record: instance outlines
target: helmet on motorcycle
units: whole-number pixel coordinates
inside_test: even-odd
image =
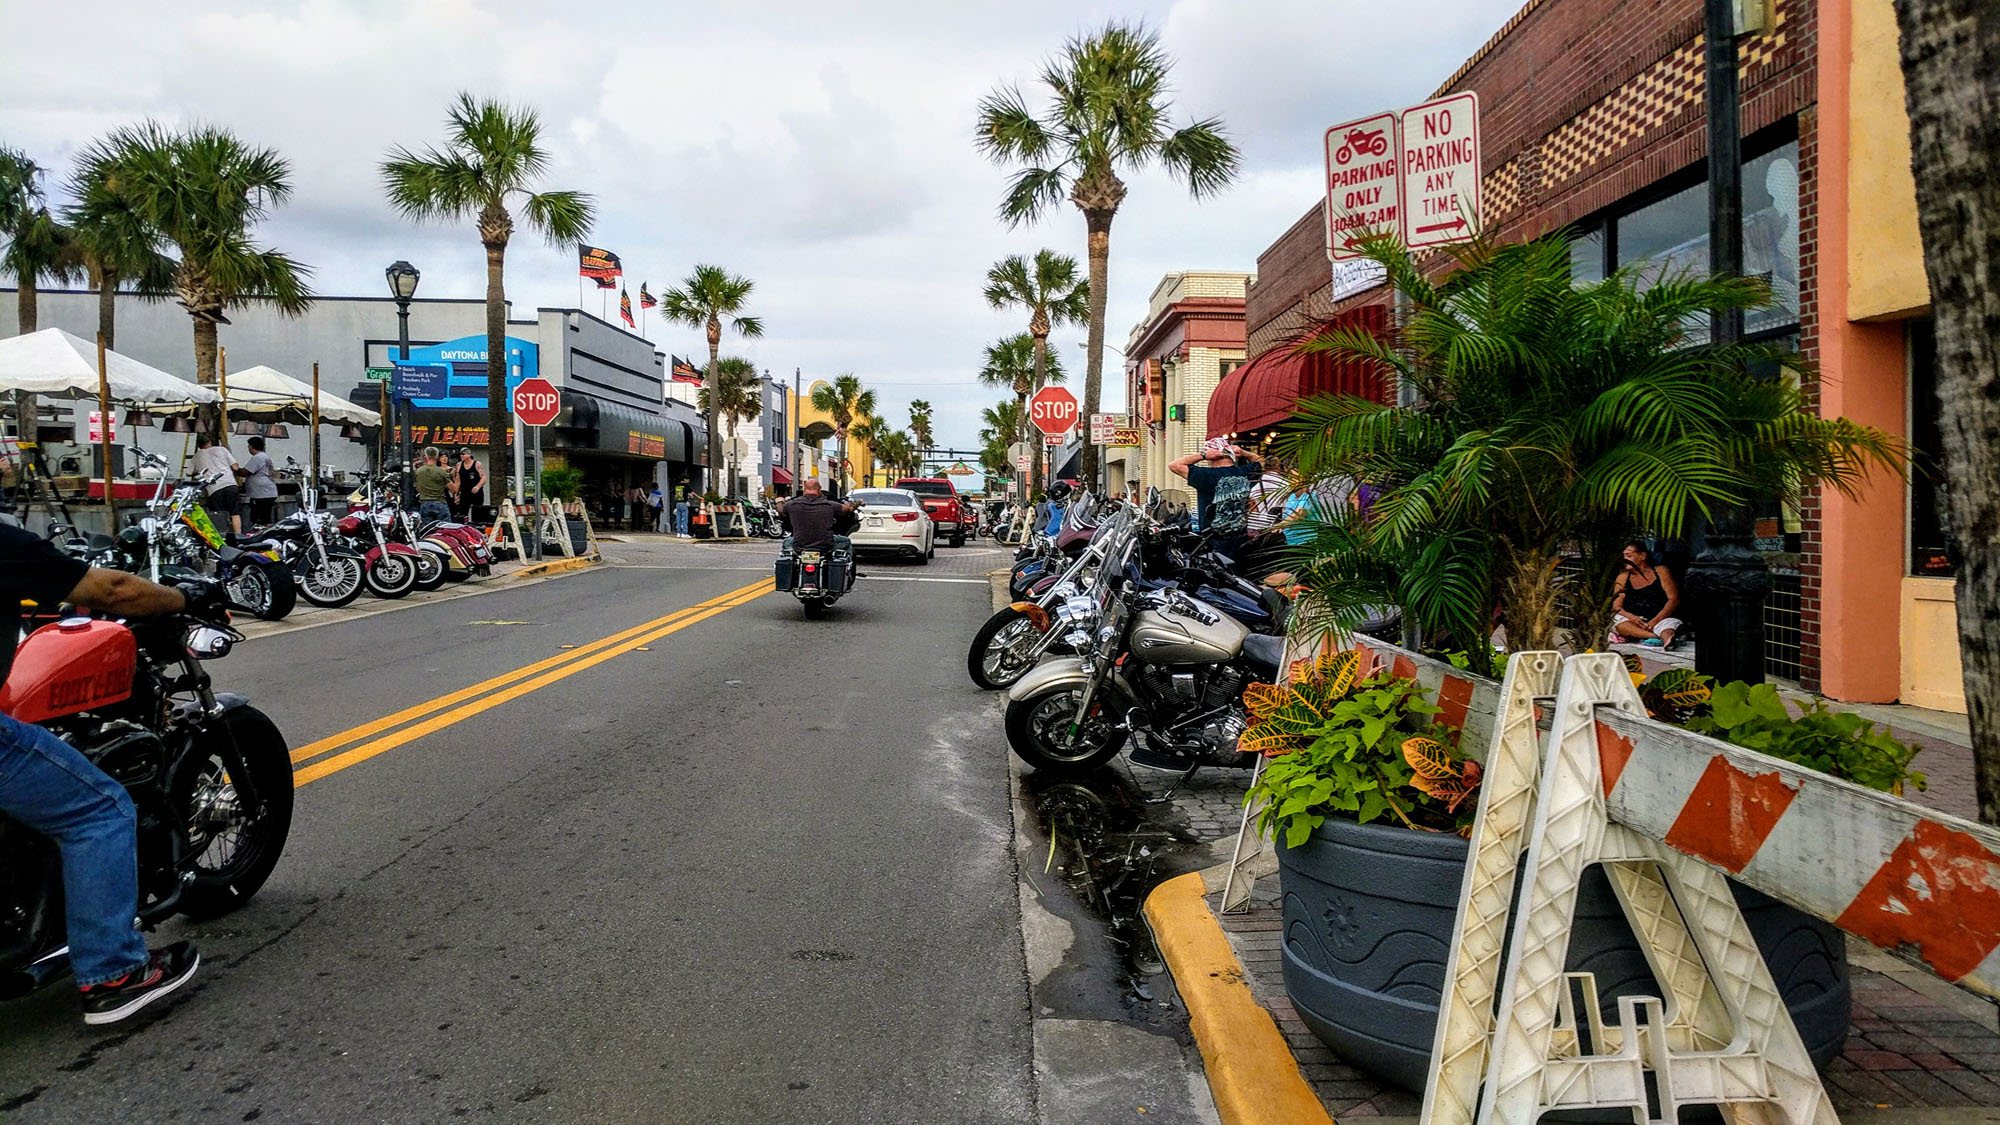
[[[1068,499],[1072,491],[1072,486],[1066,480],[1057,480],[1050,484],[1047,490],[1047,497],[1050,501],[1060,503]]]

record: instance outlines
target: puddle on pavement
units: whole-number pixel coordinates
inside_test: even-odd
[[[1151,1007],[1172,993],[1165,967],[1141,911],[1146,897],[1159,883],[1193,868],[1199,842],[1193,834],[1173,823],[1179,819],[1171,806],[1147,805],[1143,794],[1119,771],[1103,769],[1082,777],[1063,778],[1041,773],[1023,774],[1022,791],[1043,840],[1038,851],[1020,856],[1023,869],[1045,894],[1051,879],[1061,884],[1071,899],[1106,927],[1107,936],[1122,967],[1117,984],[1129,1009]]]

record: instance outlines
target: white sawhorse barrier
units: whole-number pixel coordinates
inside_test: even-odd
[[[1671,1124],[1682,1104],[1716,1104],[1730,1121],[1760,1125],[1834,1125],[1836,1116],[1728,887],[1729,876],[1868,941],[1922,961],[1942,978],[1989,997],[2000,995],[2000,832],[1647,718],[1625,666],[1617,656],[1523,653],[1512,656],[1502,685],[1479,680],[1472,699],[1498,697],[1488,739],[1474,739],[1468,720],[1464,750],[1487,766],[1445,978],[1423,1120],[1438,1125],[1516,1125],[1556,1109],[1623,1108],[1644,1125]],[[1616,1022],[1603,1022],[1592,975],[1565,971],[1579,878],[1591,864],[1602,864],[1665,996],[1621,998]],[[1364,638],[1379,664],[1446,694],[1437,663]],[[1263,846],[1247,813],[1238,864]],[[1247,896],[1247,879],[1234,870],[1224,895]]]

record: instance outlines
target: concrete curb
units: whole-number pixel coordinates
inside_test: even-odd
[[[1332,1125],[1332,1120],[1302,1075],[1292,1053],[1271,1015],[1256,1002],[1247,984],[1244,971],[1220,925],[1206,903],[1204,878],[1198,871],[1164,882],[1149,895],[1143,908],[1159,948],[1189,1011],[1191,1028],[1203,1055],[1208,1083],[1221,1118],[1228,1125]]]
[[[601,556],[589,556],[587,557],[562,559],[529,565],[513,573],[511,577],[518,580],[584,568],[601,561]]]

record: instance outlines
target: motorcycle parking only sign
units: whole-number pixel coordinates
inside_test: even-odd
[[[1325,134],[1327,189],[1325,209],[1329,258],[1336,262],[1360,257],[1354,245],[1367,233],[1401,234],[1403,178],[1399,170],[1398,113],[1380,114],[1331,127]]]
[[[1343,289],[1340,263],[1361,257],[1355,244],[1366,234],[1390,233],[1415,250],[1469,240],[1480,224],[1481,178],[1478,99],[1475,93],[1465,92],[1427,103],[1333,126],[1324,136],[1328,189],[1324,205],[1328,256],[1335,265],[1336,290]],[[1351,293],[1379,281],[1371,275],[1363,285],[1350,278],[1344,290]]]

